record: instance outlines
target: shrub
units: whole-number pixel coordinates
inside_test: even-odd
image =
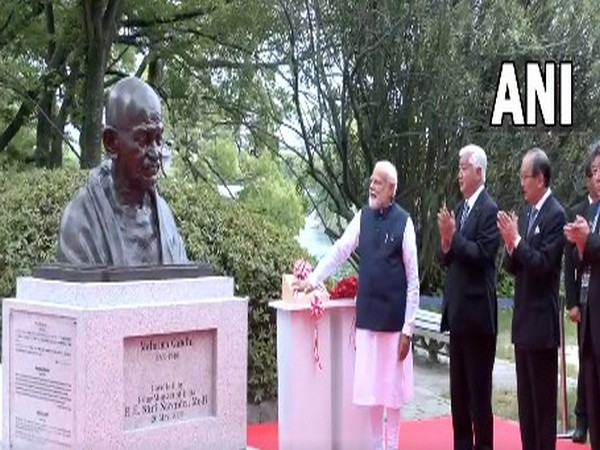
[[[16,277],[30,274],[32,269],[41,263],[55,258],[58,232],[62,211],[71,197],[88,175],[82,171],[73,170],[69,171],[27,170],[29,171],[3,175],[0,181],[0,250],[0,299],[14,295]]]
[[[191,260],[207,261],[220,273],[234,277],[236,294],[249,297],[248,400],[254,402],[275,398],[277,392],[276,373],[275,316],[268,306],[268,302],[279,297],[281,286],[281,272],[290,272],[294,259],[306,256],[294,239],[279,226],[249,211],[235,201],[223,199],[215,192],[195,184],[183,184],[171,179],[161,181],[161,191],[171,206],[176,217]],[[35,266],[55,259],[58,228],[62,212],[71,197],[84,182],[88,172],[72,170],[31,170],[26,172],[9,174],[0,180],[0,298],[14,295],[16,277],[29,274]]]

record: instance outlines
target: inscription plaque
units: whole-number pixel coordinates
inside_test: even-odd
[[[10,438],[11,446],[19,446],[49,449],[60,448],[72,448],[74,444],[74,436],[75,418],[74,409],[76,320],[73,318],[12,310],[10,317]]]
[[[124,339],[124,426],[127,431],[143,427],[164,425],[179,421],[190,420],[215,415],[215,357],[216,329],[139,337],[129,337]]]

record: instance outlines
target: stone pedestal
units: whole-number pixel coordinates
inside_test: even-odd
[[[89,449],[246,449],[247,353],[247,299],[234,297],[232,278],[207,276],[202,278],[107,282],[80,282],[27,278],[18,279],[16,298],[3,301],[3,446],[18,449],[84,448]]]
[[[368,448],[369,422],[367,410],[353,405],[352,396],[355,352],[354,343],[354,317],[355,303],[351,300],[332,300],[324,304],[324,315],[317,321],[318,333],[318,345],[321,368],[317,364],[313,355],[314,327],[315,322],[310,313],[310,305],[279,301],[269,304],[277,310],[278,403],[279,449],[284,450],[312,448],[341,450]]]

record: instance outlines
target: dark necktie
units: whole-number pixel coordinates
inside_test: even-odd
[[[591,232],[593,233],[597,233],[598,231],[598,221],[600,210],[600,204],[599,204],[595,215],[591,226]]]
[[[463,208],[460,220],[459,230],[463,230],[462,229],[467,218],[469,213],[470,208],[467,202],[465,202]]]
[[[537,216],[538,212],[537,208],[533,207],[530,213],[529,218],[528,226],[527,231],[527,235],[529,235],[531,231],[531,229],[534,223]]]

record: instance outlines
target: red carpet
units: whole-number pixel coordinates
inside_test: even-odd
[[[449,416],[425,420],[403,422],[400,433],[400,450],[452,450],[452,437],[451,420]],[[263,450],[278,450],[277,423],[267,423],[248,426],[248,445]],[[495,436],[495,450],[517,450],[521,448],[518,424],[516,423],[496,418],[494,430]],[[590,450],[590,445],[575,444],[567,439],[557,439],[557,450]]]

